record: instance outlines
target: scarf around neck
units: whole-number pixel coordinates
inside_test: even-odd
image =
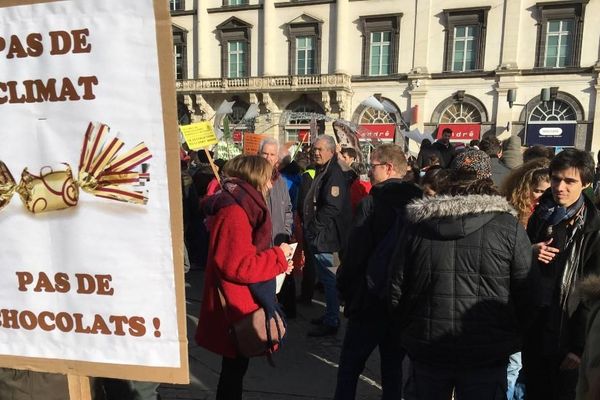
[[[580,210],[584,203],[584,195],[582,193],[577,201],[572,205],[568,207],[564,207],[557,204],[551,195],[541,201],[539,205],[542,219],[550,226],[554,226],[564,221],[567,221],[573,218]]]
[[[253,187],[249,183],[237,178],[227,178],[222,183],[222,189],[214,195],[206,198],[202,203],[202,207],[206,215],[210,216],[214,216],[223,208],[233,205],[239,205],[245,212],[252,228],[252,242],[258,251],[263,251],[271,247],[271,233],[272,227],[271,218],[264,197]]]

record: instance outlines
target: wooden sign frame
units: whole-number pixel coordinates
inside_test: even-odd
[[[175,80],[173,58],[172,29],[167,0],[152,0],[154,7],[160,87],[163,115],[164,135],[167,163],[171,228],[173,251],[173,264],[176,300],[176,307],[179,342],[180,366],[175,368],[101,363],[60,359],[37,358],[16,356],[0,356],[0,366],[18,369],[65,374],[69,376],[69,387],[72,399],[89,399],[89,376],[119,378],[154,382],[189,383],[189,367],[188,363],[183,262],[183,230],[179,154],[178,129],[175,96]],[[58,2],[62,0],[0,0],[0,8]]]

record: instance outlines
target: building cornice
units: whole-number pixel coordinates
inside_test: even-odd
[[[186,16],[195,15],[197,11],[194,9],[192,10],[174,10],[170,12],[170,15],[173,17],[182,16]]]
[[[229,6],[225,6],[213,8],[209,8],[207,9],[207,13],[211,14],[212,13],[217,13],[234,12],[252,10],[259,10],[263,8],[263,4],[255,4],[251,5],[243,5]]]
[[[306,6],[312,5],[329,4],[334,3],[337,1],[335,0],[305,0],[301,1],[285,2],[280,2],[274,3],[275,8],[291,7]]]
[[[393,75],[377,76],[352,75],[351,80],[353,82],[393,82],[404,81],[408,80],[408,74],[391,74]]]

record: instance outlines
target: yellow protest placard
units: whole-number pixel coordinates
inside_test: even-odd
[[[250,133],[245,133],[243,139],[243,153],[247,155],[254,155],[258,154],[260,143],[263,139],[267,137],[267,135]]]
[[[218,140],[209,121],[202,121],[204,122],[195,123],[188,125],[180,126],[180,129],[185,139],[188,146],[191,150],[198,150],[218,143]]]

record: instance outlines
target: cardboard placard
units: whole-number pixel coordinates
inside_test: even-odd
[[[256,155],[258,154],[261,141],[269,135],[250,133],[245,133],[243,139],[243,154],[248,155]]]
[[[218,139],[216,136],[212,126],[207,120],[202,122],[180,126],[180,129],[185,139],[188,146],[192,150],[198,150],[218,143]]]
[[[180,178],[171,21],[166,0],[104,1],[4,0],[0,6],[0,36],[7,44],[0,47],[3,69],[0,90],[0,118],[5,122],[0,128],[0,159],[7,166],[0,178],[19,177],[25,168],[42,181],[55,165],[73,172],[58,174],[62,182],[47,182],[47,191],[54,194],[58,205],[62,195],[65,207],[46,208],[43,196],[28,207],[37,213],[29,211],[14,190],[26,197],[32,189],[24,184],[10,189],[0,208],[0,305],[0,366],[82,376],[98,376],[159,382],[189,383],[183,268],[183,244]]]

